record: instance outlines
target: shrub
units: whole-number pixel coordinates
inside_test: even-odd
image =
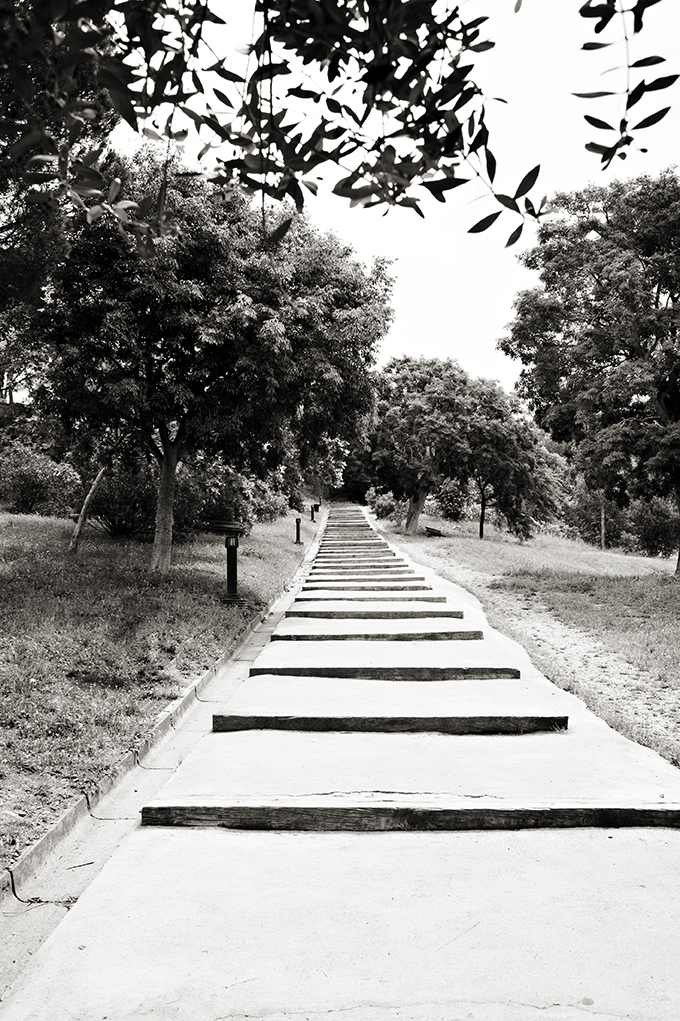
[[[670,556],[678,550],[680,531],[680,517],[670,501],[658,498],[654,498],[648,501],[638,500],[631,503],[628,514],[628,529],[637,539],[637,548],[649,556]]]
[[[91,508],[90,518],[113,537],[138,538],[149,538],[154,536],[159,468],[155,461],[150,463],[140,454],[115,456],[104,477]],[[195,533],[204,502],[204,494],[185,465],[179,465],[177,472],[173,513],[173,535],[179,542]]]
[[[407,501],[403,501],[397,500],[391,492],[383,494],[378,493],[372,486],[366,493],[366,499],[369,506],[379,519],[388,519],[393,521],[399,525],[404,518],[407,510]]]
[[[48,515],[70,514],[78,503],[81,487],[81,478],[69,464],[55,462],[44,453],[17,442],[9,445],[0,455],[0,497],[8,503],[10,510],[19,513],[38,513]]]
[[[603,501],[601,494],[588,490],[582,482],[577,487],[572,499],[565,505],[564,518],[567,525],[576,529],[581,539],[594,545],[600,545],[601,537],[601,510]],[[604,499],[605,525],[605,543],[607,547],[619,545],[622,532],[627,529],[626,513],[612,501]]]
[[[446,479],[436,495],[436,502],[438,506],[440,515],[447,520],[458,521],[464,517],[468,500],[467,489],[454,480]]]

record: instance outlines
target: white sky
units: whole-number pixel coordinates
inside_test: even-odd
[[[638,132],[637,143],[649,147],[648,155],[631,150],[627,159],[602,172],[598,156],[585,152],[586,141],[608,142],[607,133],[590,127],[583,119],[585,112],[616,124],[622,115],[619,97],[580,101],[570,93],[623,89],[624,71],[600,74],[625,60],[623,46],[588,53],[580,51],[584,41],[612,41],[622,38],[617,18],[602,36],[593,35],[592,23],[577,15],[583,0],[524,0],[519,14],[514,13],[514,0],[463,0],[466,16],[490,15],[486,36],[496,41],[496,48],[479,56],[477,78],[488,96],[502,96],[509,104],[490,104],[487,117],[498,167],[495,187],[512,195],[524,174],[539,162],[542,168],[535,195],[582,188],[591,182],[605,185],[614,178],[653,174],[677,163],[680,132],[680,81],[668,90],[649,94],[631,112],[632,123],[671,103],[674,108],[658,126]],[[404,354],[456,359],[470,374],[498,379],[507,390],[512,388],[520,367],[496,350],[496,342],[512,317],[512,302],[518,290],[535,285],[536,277],[517,263],[516,252],[531,245],[532,235],[526,230],[518,246],[505,250],[505,241],[519,220],[508,212],[487,232],[470,236],[467,228],[498,206],[468,185],[450,194],[445,205],[437,202],[422,189],[423,221],[412,210],[350,209],[347,200],[329,194],[340,173],[333,175],[315,198],[306,192],[307,213],[320,228],[333,230],[367,262],[375,255],[386,255],[395,260],[394,325],[383,343],[381,360]],[[667,58],[667,63],[646,69],[645,80],[680,72],[680,59],[675,52],[680,34],[680,1],[666,0],[646,12],[644,30],[632,42],[632,60],[656,54]],[[232,0],[219,9],[229,28],[220,32],[223,59],[250,41],[252,0]]]

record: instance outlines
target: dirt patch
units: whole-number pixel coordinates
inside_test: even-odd
[[[401,546],[415,561],[435,570],[439,575],[473,593],[481,602],[491,625],[523,646],[539,670],[554,683],[580,697],[588,707],[616,730],[639,743],[652,748],[675,765],[680,766],[680,687],[673,683],[660,684],[658,678],[642,670],[606,646],[595,634],[566,625],[552,615],[538,597],[523,593],[519,594],[494,587],[500,576],[474,570],[460,563],[447,551],[427,552],[419,541],[400,536],[390,536],[390,540]]]

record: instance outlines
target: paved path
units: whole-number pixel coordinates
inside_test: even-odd
[[[213,686],[214,726],[142,811],[143,824],[132,832],[51,936],[0,1011],[1,1021],[118,1021],[140,1018],[216,1021],[251,1018],[362,1021],[581,1021],[584,1015],[645,1021],[680,1018],[680,772],[653,753],[615,734],[576,699],[543,679],[519,646],[490,629],[474,597],[410,562],[378,536],[359,509],[336,507],[332,513],[312,570],[266,644],[261,644],[241,685]]]

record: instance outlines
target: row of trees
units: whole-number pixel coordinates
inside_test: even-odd
[[[355,493],[365,492],[369,486],[409,502],[404,530],[414,533],[428,497],[444,493],[450,505],[472,486],[480,506],[479,533],[483,538],[487,511],[493,507],[518,536],[529,537],[533,519],[551,517],[559,507],[561,459],[546,448],[540,435],[516,399],[506,394],[495,381],[470,378],[454,360],[394,358],[378,376],[376,409],[362,448],[355,451],[346,474],[346,481]]]
[[[254,208],[243,195],[197,181],[169,159],[160,160],[149,147],[131,162],[110,154],[104,166],[109,194],[119,207],[154,194],[172,228],[143,259],[128,243],[112,215],[79,214],[63,235],[68,250],[55,244],[43,268],[42,285],[34,301],[8,301],[4,309],[11,328],[2,344],[6,365],[30,366],[34,407],[43,418],[54,417],[62,424],[62,447],[81,460],[86,455],[103,465],[122,449],[145,453],[158,464],[158,495],[152,569],[165,572],[170,564],[175,483],[179,463],[199,457],[219,458],[232,469],[263,478],[286,463],[295,471],[317,473],[332,451],[356,437],[356,424],[372,405],[370,373],[379,341],[390,323],[390,282],[384,262],[377,261],[369,272],[335,236],[319,234],[302,216]],[[21,248],[4,252],[8,262],[14,257],[14,277],[21,275]]]
[[[524,264],[540,273],[540,286],[519,294],[508,336],[499,343],[502,350],[523,364],[518,389],[539,422],[558,441],[568,443],[590,489],[624,507],[632,499],[673,499],[680,513],[680,187],[676,172],[670,170],[654,179],[646,177],[555,197],[552,216],[540,227],[537,245],[523,256]]]

